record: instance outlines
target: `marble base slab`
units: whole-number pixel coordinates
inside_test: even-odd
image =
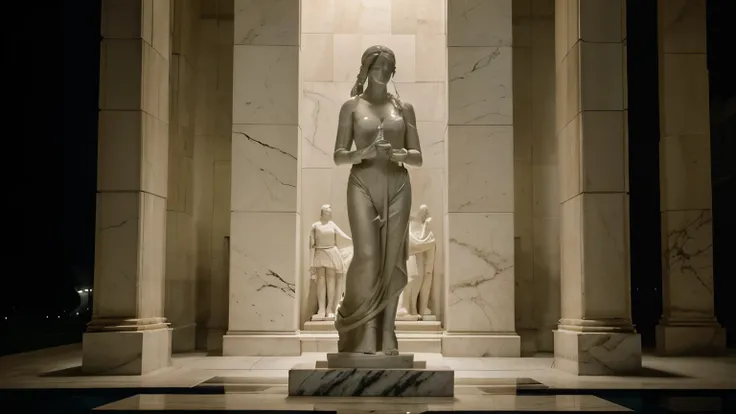
[[[576,375],[596,375],[594,376],[636,374],[640,372],[642,365],[641,339],[638,333],[592,332],[582,332],[559,329],[554,332],[554,368]]]
[[[83,347],[82,372],[88,375],[142,375],[150,373],[159,369],[171,366],[171,353],[172,339],[171,328],[155,329],[156,330],[128,331],[89,332],[84,333],[82,341]]]
[[[657,350],[658,354],[665,356],[718,356],[726,354],[726,331],[719,324],[715,323],[710,325],[691,326],[673,325],[658,325],[655,330]]]
[[[362,369],[316,368],[315,363],[298,365],[290,370],[288,376],[288,396],[355,397],[454,397],[454,371],[446,367],[428,367],[424,369]]]
[[[327,364],[328,368],[347,368],[351,369],[355,368],[366,369],[412,369],[414,364],[414,354],[386,355],[379,353],[375,354],[347,353],[327,353]]]

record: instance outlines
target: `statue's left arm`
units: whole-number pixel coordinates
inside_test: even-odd
[[[333,225],[337,234],[345,239],[349,241],[352,241],[352,239],[343,231],[341,229],[338,225],[333,222]]]
[[[412,105],[408,103],[404,103],[403,113],[404,121],[406,126],[405,131],[404,148],[394,150],[391,159],[396,162],[401,162],[407,165],[418,167],[422,166],[423,160],[420,142],[416,125],[416,117],[414,109]]]

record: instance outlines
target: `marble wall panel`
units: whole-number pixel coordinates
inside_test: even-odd
[[[299,0],[234,0],[234,44],[241,45],[282,46],[299,44]]]
[[[663,75],[661,79],[660,92],[663,98],[661,103],[664,114],[662,125],[662,136],[700,134],[709,134],[709,92],[707,68],[707,58],[705,54],[665,54],[662,59]]]
[[[296,207],[298,162],[297,158],[298,134],[298,127],[287,125],[233,125],[232,148],[232,171],[233,175],[231,209],[235,211],[253,211],[263,212],[268,211],[295,212]]]
[[[445,0],[392,0],[391,7],[391,33],[396,34],[416,34],[421,35],[446,34],[446,22],[445,17],[446,9]]]
[[[512,48],[504,46],[495,47],[449,47],[448,52],[448,72],[449,90],[448,103],[449,107],[448,122],[452,125],[471,124],[488,125],[511,125],[513,120],[512,97],[513,92],[511,71],[512,63]]]
[[[302,77],[302,82],[331,82],[333,78],[333,66],[335,62],[334,56],[338,56],[337,60],[341,60],[341,55],[334,53],[333,46],[333,35],[327,34],[302,34],[301,40],[300,57],[300,61]]]
[[[304,82],[303,90],[300,125],[303,139],[301,164],[302,168],[326,168],[335,166],[333,157],[339,112],[344,102],[348,100],[352,84],[347,82]]]
[[[450,126],[448,132],[451,138],[448,144],[448,207],[450,212],[514,212],[514,193],[513,128],[509,126]]]
[[[712,212],[708,209],[702,210],[666,211],[661,213],[663,259],[663,282],[665,315],[674,320],[691,320],[712,317],[714,305],[713,292],[713,267]]]
[[[263,46],[235,45],[233,52],[234,65],[235,69],[233,75],[233,124],[267,124],[296,125],[298,121],[298,68],[299,46]]]
[[[296,285],[294,264],[296,259],[296,242],[300,234],[298,227],[299,215],[293,212],[235,212],[231,212],[230,266],[230,286],[229,299],[230,303],[229,324],[229,331],[277,331],[288,332],[297,329],[294,311],[296,304]]]
[[[662,40],[663,52],[667,54],[706,54],[706,3],[698,0],[672,0],[666,2],[666,7],[660,7],[661,12],[659,24],[661,28],[660,33]]]
[[[514,295],[509,293],[514,291],[514,262],[513,213],[449,213],[449,245],[452,274],[449,281],[447,297],[446,329],[461,332],[502,332],[509,333],[515,331],[514,303]]]
[[[448,46],[465,46],[482,47],[486,46],[507,47],[512,46],[512,0],[447,0],[447,16]]]
[[[710,141],[709,136],[699,135],[675,135],[660,139],[660,207],[662,211],[675,210],[693,210],[710,209],[712,205],[711,173],[709,168],[703,168],[702,163],[706,162],[710,165]]]
[[[401,99],[409,103],[414,107],[417,120],[417,122],[440,122],[445,123],[447,119],[446,83],[434,82],[398,83],[398,81],[395,86]]]

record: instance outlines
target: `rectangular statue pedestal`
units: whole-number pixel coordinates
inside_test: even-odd
[[[396,368],[321,368],[324,364],[307,363],[298,365],[288,371],[288,396],[354,397],[454,397],[454,371],[448,367]]]

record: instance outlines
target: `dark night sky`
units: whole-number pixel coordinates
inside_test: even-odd
[[[12,215],[5,216],[14,232],[21,236],[9,240],[23,240],[23,266],[15,266],[5,274],[9,287],[3,290],[2,306],[22,306],[38,313],[76,299],[75,288],[91,283],[94,255],[98,71],[99,65],[99,1],[62,1],[53,6],[32,2],[11,5],[20,9],[7,15],[22,17],[12,22],[10,35],[6,37],[6,48],[13,57],[10,65],[17,81],[10,80],[12,93],[20,98],[5,102],[21,102],[7,121],[24,139],[5,136],[10,145],[6,150],[5,175]],[[632,285],[635,322],[646,336],[661,314],[661,296],[652,289],[661,289],[659,248],[658,119],[657,87],[656,0],[629,0],[628,15],[630,162],[632,245]],[[714,180],[719,183],[714,192],[714,211],[716,224],[717,286],[724,287],[727,274],[736,275],[736,268],[725,258],[731,254],[733,244],[727,236],[734,233],[734,219],[722,212],[736,209],[723,195],[734,194],[734,120],[725,119],[713,128]],[[736,70],[730,64],[729,46],[720,39],[735,38],[732,27],[733,0],[711,0],[710,35],[718,32],[718,38],[711,37],[709,56],[714,112],[722,113],[722,103],[736,96],[736,87],[732,75]],[[728,288],[716,297],[722,315],[733,306],[723,294]],[[19,254],[9,253],[9,264],[16,264]],[[17,169],[17,163],[23,163],[23,169]]]

